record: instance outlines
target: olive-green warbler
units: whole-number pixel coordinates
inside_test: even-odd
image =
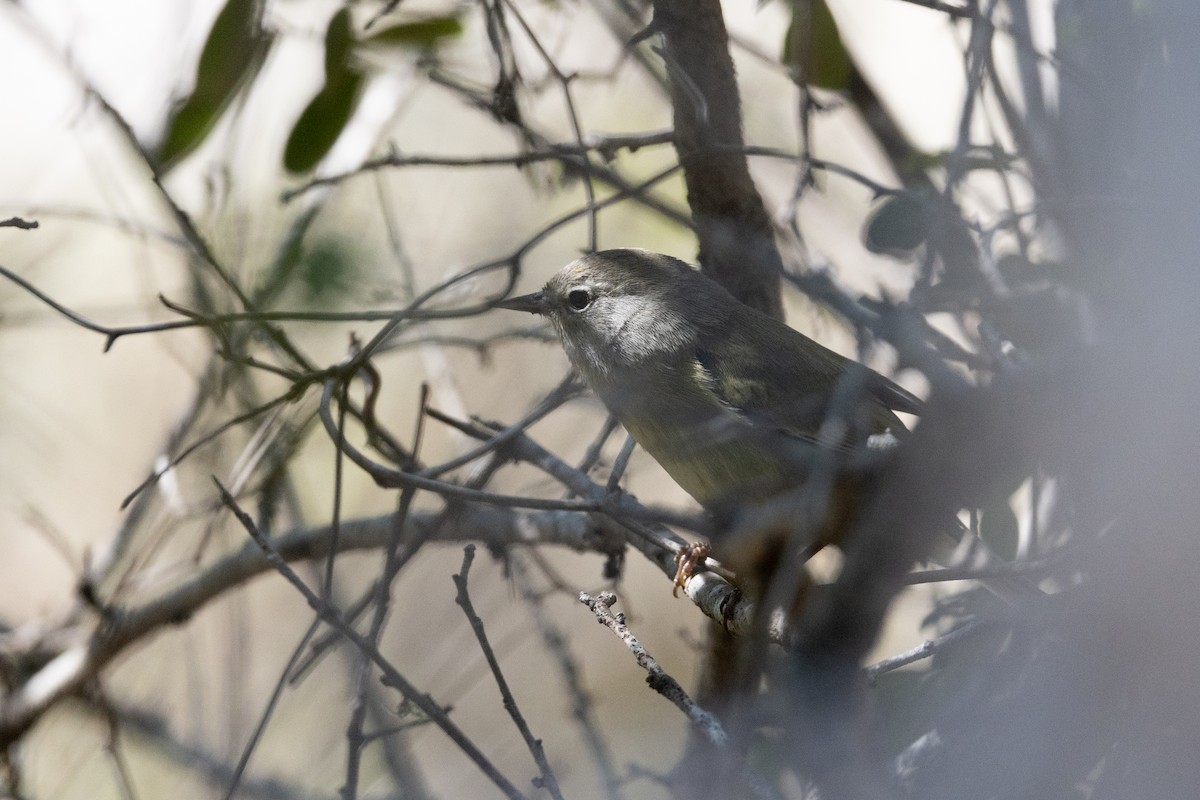
[[[760,501],[800,485],[818,462],[847,473],[835,489],[834,516],[844,519],[859,492],[853,462],[896,444],[908,432],[895,412],[919,413],[922,401],[887,378],[826,348],[783,323],[741,303],[718,284],[675,258],[643,250],[617,249],[588,254],[560,270],[539,292],[499,302],[500,307],[543,315],[552,322],[573,365],[633,438],[663,466],[675,481],[708,510],[720,513],[742,504]]]
[[[826,348],[783,323],[735,300],[725,289],[678,259],[647,251],[620,248],[590,254],[561,269],[540,292],[503,301],[499,307],[544,315],[552,322],[573,365],[631,435],[690,494],[708,510],[722,510],[730,504],[764,499],[800,483],[822,447],[833,447],[849,455],[857,449],[888,446],[906,431],[894,412],[919,413],[920,400],[890,380]],[[820,438],[839,380],[857,380],[861,387],[856,403],[843,414],[846,424],[841,436]]]

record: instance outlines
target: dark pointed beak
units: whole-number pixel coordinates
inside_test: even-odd
[[[543,292],[539,291],[531,294],[511,298],[495,303],[496,307],[518,311],[523,311],[536,314],[544,314],[546,307],[546,300]]]

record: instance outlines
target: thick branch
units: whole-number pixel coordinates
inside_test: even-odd
[[[739,300],[782,320],[783,314],[780,290],[781,258],[775,245],[771,221],[749,172],[745,156],[737,150],[743,147],[740,98],[719,0],[656,0],[653,29],[663,34],[674,112],[675,146],[684,169],[689,202],[700,243],[699,260],[705,273],[726,287]]]
[[[1082,441],[1087,419],[1094,418],[1096,392],[1087,389],[1094,376],[1083,353],[1076,353],[1040,368],[998,377],[990,386],[934,395],[912,439],[901,449],[844,546],[846,562],[838,581],[808,604],[800,624],[794,676],[798,690],[792,697],[792,735],[800,742],[810,773],[834,797],[886,797],[885,781],[862,739],[861,717],[866,703],[860,665],[879,633],[886,612],[912,564],[928,552],[940,525],[960,508],[978,505],[995,487],[997,479],[1028,469],[1035,459],[1059,460],[1081,454],[1069,452],[1073,442]]]
[[[221,594],[272,568],[266,557],[252,541],[155,600],[133,610],[111,609],[92,631],[87,631],[47,649],[36,646],[17,652],[0,639],[0,655],[26,661],[17,672],[33,675],[4,699],[0,707],[0,750],[17,741],[52,705],[79,690],[130,645],[170,625],[182,623]],[[624,543],[593,524],[586,515],[567,512],[528,512],[464,506],[449,516],[434,533],[427,530],[440,514],[409,514],[406,537],[430,537],[442,541],[476,541],[492,546],[553,541],[579,550],[620,551]],[[339,551],[381,547],[388,539],[397,515],[342,522],[337,540]],[[327,556],[333,539],[327,526],[293,532],[271,540],[277,552],[288,562]]]

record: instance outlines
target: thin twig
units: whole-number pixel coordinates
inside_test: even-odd
[[[394,668],[371,641],[348,625],[336,611],[324,604],[319,596],[310,589],[259,531],[254,523],[222,485],[214,479],[223,503],[234,515],[261,550],[275,570],[289,582],[301,594],[312,609],[317,612],[323,621],[337,629],[380,669],[384,683],[400,692],[406,700],[416,706],[433,721],[506,796],[515,800],[524,796],[491,762],[428,694],[421,692]]]
[[[424,468],[418,473],[424,477],[435,478],[490,453],[501,449],[509,440],[552,412],[579,393],[582,387],[576,376],[572,371],[534,407],[530,412],[477,447],[438,465]]]
[[[606,418],[604,425],[586,451],[578,466],[579,471],[587,474],[599,462],[605,445],[620,423],[615,416],[609,414]]]
[[[384,565],[374,587],[374,607],[367,639],[375,644],[379,643],[390,608],[392,587],[400,571],[416,551],[417,547],[407,548],[401,553],[402,530],[410,512],[415,489],[406,487],[400,493],[397,515],[400,524],[394,528],[384,549]],[[355,699],[347,729],[346,779],[340,793],[343,800],[354,800],[357,795],[362,752],[367,743],[364,733],[364,726],[369,703],[369,664],[363,657],[358,665]],[[424,436],[426,413],[429,394],[428,384],[422,383],[409,462],[412,467],[418,462],[419,453]],[[340,497],[341,469],[344,459],[340,451],[337,459],[338,469],[336,477],[338,488],[336,497]],[[345,419],[344,412],[339,421],[344,427]],[[332,554],[328,562],[332,576]]]
[[[933,656],[938,651],[953,643],[961,640],[990,627],[989,623],[976,620],[967,623],[943,636],[925,641],[909,650],[881,660],[866,667],[864,673],[869,684],[874,685],[879,676]]]
[[[248,740],[242,750],[238,761],[225,785],[224,800],[231,800],[240,790],[241,781],[252,755],[256,749],[277,706],[287,682],[288,675],[307,648],[309,642],[318,629],[321,621],[319,616],[314,618],[297,644],[273,689]]]
[[[468,579],[470,569],[474,559],[475,545],[470,543],[465,547],[460,572],[451,577],[457,589],[456,601],[466,616],[500,692],[504,707],[515,724],[541,773],[540,779],[535,782],[539,787],[544,788],[557,800],[563,800],[557,780],[546,756],[542,741],[534,736],[519,708],[488,639],[483,621],[476,611],[470,598]]]
[[[570,702],[572,715],[576,720],[585,743],[603,779],[606,792],[610,800],[619,800],[623,797],[619,775],[614,767],[612,752],[593,711],[591,699],[584,687],[579,664],[571,652],[569,639],[546,612],[543,595],[533,589],[528,576],[528,568],[520,554],[516,554],[508,561],[512,569],[514,582],[531,611],[534,622],[542,636],[545,645],[561,673]],[[528,551],[535,556],[538,551]]]
[[[600,623],[610,629],[626,646],[633,654],[637,663],[648,673],[647,683],[657,692],[682,711],[692,724],[696,726],[711,744],[722,748],[728,744],[729,737],[719,720],[712,714],[695,703],[679,683],[664,670],[639,641],[625,623],[623,614],[614,615],[611,609],[617,599],[615,593],[606,591],[594,597],[584,592],[580,593],[578,600],[590,609]]]
[[[508,495],[468,488],[447,482],[426,478],[416,473],[393,469],[374,461],[343,439],[340,450],[371,476],[379,486],[390,488],[406,488],[427,490],[455,500],[469,501],[511,508],[582,511],[602,511],[605,503],[588,500],[555,500]],[[332,418],[329,407],[331,390],[336,383],[327,380],[321,406],[321,418],[328,432],[336,440],[338,427]]]
[[[606,485],[606,491],[612,493],[617,491],[622,477],[634,450],[636,443],[632,435],[627,435],[615,460]]]
[[[31,230],[39,228],[39,223],[35,220],[28,220],[15,216],[4,220],[0,220],[0,227],[10,227],[25,230]]]

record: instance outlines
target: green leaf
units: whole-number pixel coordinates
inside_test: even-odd
[[[831,90],[839,90],[847,87],[853,68],[852,61],[843,43],[835,20],[824,0],[813,0],[811,46],[809,61],[808,79],[811,84]]]
[[[338,76],[351,71],[350,60],[355,40],[349,8],[344,8],[331,18],[326,30],[324,64],[327,81],[334,81]]]
[[[406,22],[383,29],[366,40],[367,44],[426,49],[435,46],[441,39],[459,36],[463,29],[458,17],[453,15],[445,15]]]
[[[824,0],[797,0],[793,5],[793,14],[783,45],[782,61],[801,70],[805,80],[811,85],[832,90],[846,89],[854,70],[853,62],[841,39],[837,23]]]
[[[160,143],[156,157],[159,163],[159,170],[164,173],[169,170],[187,155],[199,146],[213,127],[223,108],[223,104],[215,103],[194,95],[174,110],[164,140]]]
[[[198,64],[198,79],[194,93],[212,99],[227,95],[230,86],[236,85],[244,68],[251,63],[251,51],[263,34],[261,28],[262,0],[229,0],[215,19]]]
[[[351,288],[355,285],[356,265],[363,262],[356,258],[348,241],[322,240],[306,249],[296,265],[297,275],[310,303],[318,303],[326,307],[347,297]]]
[[[865,246],[870,252],[895,256],[899,258],[909,258],[926,240],[929,234],[928,222],[923,204],[910,194],[887,195],[880,200],[865,222],[862,237]]]
[[[157,155],[161,173],[167,171],[202,143],[240,87],[253,78],[264,61],[272,37],[262,30],[263,0],[229,0],[215,19],[199,59],[194,89],[189,97],[173,111]]]
[[[337,80],[327,83],[306,107],[293,127],[285,146],[284,163],[287,170],[294,173],[302,173],[311,170],[330,150],[348,122],[359,99],[363,78],[361,74],[353,71],[347,71]]]

